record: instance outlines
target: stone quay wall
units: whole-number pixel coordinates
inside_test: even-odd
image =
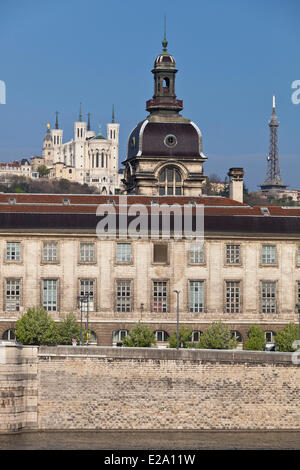
[[[91,346],[25,347],[11,347],[6,357],[9,361],[0,363],[1,404],[0,411],[1,432],[24,429],[55,430],[223,430],[300,430],[300,367],[292,361],[291,353],[234,351],[192,350],[105,347]]]
[[[38,347],[25,347],[4,341],[0,341],[0,432],[14,432],[24,429],[36,429],[38,421],[37,415],[38,401],[38,357],[37,355]]]

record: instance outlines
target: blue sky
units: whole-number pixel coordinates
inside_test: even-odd
[[[116,121],[120,123],[120,162],[125,159],[128,135],[134,126],[146,117],[145,102],[153,96],[153,76],[151,72],[154,60],[161,50],[161,41],[163,37],[163,16],[167,14],[167,27],[168,51],[174,55],[177,65],[176,92],[178,99],[183,99],[184,109],[182,114],[196,123],[202,131],[204,152],[208,158],[205,168],[205,174],[217,173],[223,178],[231,166],[244,167],[246,184],[252,191],[264,180],[269,142],[268,122],[272,111],[272,94],[276,95],[279,130],[279,145],[281,169],[284,182],[292,188],[300,188],[298,178],[300,167],[300,106],[292,103],[292,82],[300,79],[299,51],[300,37],[300,0],[163,0],[116,0],[112,1],[92,0],[1,0],[0,31],[0,79],[6,82],[6,105],[0,104],[0,162],[40,155],[47,122],[55,123],[55,110],[59,111],[60,127],[64,129],[64,142],[73,137],[73,123],[78,117],[80,101],[85,115],[90,111],[92,128],[97,130],[100,123],[103,131],[111,116],[112,103],[115,105]]]

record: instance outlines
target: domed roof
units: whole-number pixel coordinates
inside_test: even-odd
[[[172,68],[176,66],[175,60],[173,56],[165,51],[157,56],[155,60],[154,65],[155,68],[167,66],[169,67],[171,66]]]
[[[127,158],[143,156],[149,157],[177,157],[181,159],[188,158],[205,158],[202,152],[202,137],[200,129],[192,121],[184,122],[152,122],[147,119],[138,124],[131,133],[128,140],[128,149]]]

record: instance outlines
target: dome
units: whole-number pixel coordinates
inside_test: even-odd
[[[169,67],[171,66],[172,68],[176,66],[175,60],[173,56],[170,54],[166,53],[162,53],[158,55],[155,60],[154,65],[155,68],[160,67],[168,66]]]
[[[191,121],[185,122],[152,122],[147,119],[138,124],[129,136],[127,158],[137,157],[141,156],[148,157],[176,157],[181,159],[188,158],[205,158],[202,152],[202,137],[200,129]]]

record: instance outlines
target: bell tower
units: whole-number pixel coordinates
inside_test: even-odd
[[[152,114],[158,114],[165,115],[177,113],[183,109],[183,104],[182,100],[177,100],[175,92],[175,77],[177,72],[175,60],[173,56],[167,52],[167,48],[168,42],[166,38],[166,26],[165,24],[164,33],[164,38],[162,42],[162,51],[160,55],[158,55],[154,63],[154,69],[151,71],[154,75],[154,97],[146,102],[146,110]]]
[[[183,108],[183,101],[176,98],[175,87],[175,79],[177,71],[174,57],[167,50],[166,27],[162,44],[162,52],[156,57],[152,71],[154,78],[154,93],[152,98],[146,102],[146,109],[150,114],[134,128],[128,139],[127,158],[123,163],[125,166],[123,183],[125,193],[129,194],[133,193],[141,195],[171,195],[175,196],[186,195],[201,195],[203,185],[206,181],[206,177],[203,172],[203,163],[207,160],[202,151],[202,134],[197,125],[189,119],[182,116],[180,112]]]

